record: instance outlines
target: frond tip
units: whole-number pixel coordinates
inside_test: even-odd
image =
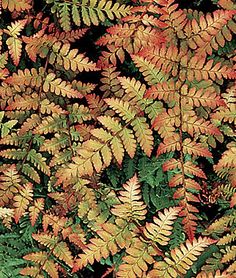
[[[135,221],[144,220],[147,210],[146,211],[146,206],[141,199],[141,194],[140,185],[138,181],[137,175],[136,175],[130,179],[127,183],[123,185],[124,189],[124,190],[120,191],[118,197],[121,202],[121,204],[114,205],[114,206],[111,211],[113,214],[121,218],[128,219],[130,220],[128,221]]]

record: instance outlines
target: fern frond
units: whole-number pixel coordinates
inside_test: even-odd
[[[135,238],[135,239],[131,246],[128,248],[126,250],[127,255],[122,258],[122,262],[120,266],[119,267],[117,274],[116,272],[117,277],[142,277],[143,273],[145,273],[148,269],[148,265],[154,263],[155,260],[154,260],[153,256],[157,255],[157,251],[151,246],[146,243],[145,243],[137,238]]]
[[[0,114],[0,122],[1,134],[1,138],[3,138],[9,134],[12,128],[16,125],[18,121],[16,120],[10,120],[6,122],[2,122],[5,112],[3,111],[1,111]]]
[[[44,76],[44,70],[41,66],[37,71],[34,67],[30,70],[26,68],[24,71],[19,69],[17,73],[13,73],[12,76],[8,77],[5,81],[7,83],[13,86],[23,85],[39,88],[42,85]]]
[[[217,245],[224,245],[229,244],[235,241],[236,237],[236,229],[235,229],[231,232],[233,233],[229,233],[222,237],[222,239],[221,237],[217,243]]]
[[[65,81],[61,81],[63,80],[60,78],[56,78],[56,75],[53,73],[51,73],[46,76],[43,86],[43,89],[45,93],[50,92],[54,93],[57,95],[61,95],[65,97],[72,98],[70,97],[77,98],[81,98],[83,97],[78,91],[74,90],[70,84]]]
[[[164,153],[169,152],[173,152],[177,150],[179,151],[180,149],[180,139],[179,134],[175,133],[173,133],[173,135],[169,137],[166,137],[164,138],[162,143],[158,146],[157,153],[158,156]]]
[[[70,8],[68,4],[69,3],[66,3],[60,7],[59,14],[60,20],[60,24],[64,31],[70,31],[71,29],[70,11]]]
[[[198,198],[196,196],[189,192],[185,188],[181,188],[175,192],[175,198],[184,198],[179,201],[179,205],[182,206],[182,210],[178,216],[183,217],[183,221],[182,221],[184,228],[185,231],[188,237],[191,242],[195,239],[195,234],[197,226],[197,222],[198,218],[194,215],[200,211],[194,206],[189,203],[192,202],[199,202]]]
[[[124,155],[125,150],[124,150],[122,142],[120,138],[115,136],[110,142],[112,152],[118,163],[119,164],[121,165],[122,161],[123,161]],[[96,168],[96,163],[94,160],[94,165]],[[100,168],[99,166],[100,170],[102,168],[102,164]]]
[[[102,67],[107,67],[111,64],[114,66],[118,65],[117,64],[117,58],[123,63],[125,60],[125,52],[123,48],[117,48],[115,45],[111,44],[112,45],[108,45],[107,47],[109,51],[102,51],[102,55],[100,57],[98,62],[98,66]]]
[[[26,260],[31,261],[35,263],[39,264],[38,272],[34,273],[33,274],[33,269],[26,268],[22,269],[21,274],[24,275],[31,275],[33,278],[34,276],[32,275],[37,275],[37,278],[40,272],[40,268],[48,273],[49,276],[53,278],[59,278],[57,267],[53,260],[49,259],[48,253],[43,251],[39,251],[41,252],[32,253],[24,256],[23,258]]]
[[[194,134],[202,134],[217,135],[221,135],[221,133],[217,127],[213,125],[210,121],[206,121],[203,119],[193,115],[189,116],[186,112],[183,116],[183,126],[182,124],[183,131],[187,132],[192,136],[194,136]]]
[[[121,132],[120,133],[121,139],[123,143],[125,149],[131,158],[133,158],[136,152],[136,150],[137,144],[132,131],[130,129],[126,128],[122,128]]]
[[[99,134],[98,135],[100,139],[102,135],[103,144],[98,140],[93,140],[91,139],[84,142],[78,152],[78,156],[73,158],[74,163],[71,163],[64,168],[58,171],[58,176],[62,180],[67,180],[71,178],[76,178],[80,177],[84,175],[89,175],[89,176],[93,175],[94,171],[99,172],[106,166],[106,167],[110,165],[112,157],[112,152],[119,163],[123,157],[124,150],[119,138],[115,136],[114,137],[109,133],[104,130],[103,129],[102,134]],[[96,135],[96,131],[99,131],[99,130],[94,130],[94,135]],[[101,128],[99,133],[101,133]]]
[[[107,258],[110,252],[113,255],[117,253],[120,249],[125,247],[126,245],[128,246],[132,237],[128,227],[127,223],[122,220],[117,220],[116,224],[106,223],[102,225],[102,230],[96,232],[100,238],[94,238],[90,240],[90,242],[83,251],[85,254],[80,254],[78,259],[75,262],[73,271],[77,271],[87,265],[88,263],[93,264],[95,260],[98,261],[102,258]]]
[[[158,13],[162,13],[159,19],[162,23],[163,21],[166,27],[167,24],[167,28],[165,28],[164,33],[166,37],[170,40],[172,39],[175,43],[179,37],[181,39],[185,38],[185,34],[184,34],[183,30],[185,26],[188,22],[188,19],[186,14],[182,9],[178,9],[178,4],[171,0],[166,0],[162,1],[156,0],[155,2],[161,6]]]
[[[223,184],[218,186],[217,189],[220,193],[221,195],[222,193],[223,198],[227,200],[231,200],[229,199],[233,197],[232,196],[236,193],[236,188],[229,183],[230,184]]]
[[[157,99],[162,100],[168,103],[168,102],[177,101],[179,96],[178,92],[179,88],[179,84],[170,79],[168,82],[160,82],[148,89],[145,93],[145,97],[153,99]]]
[[[28,153],[26,159],[26,160],[31,162],[36,168],[44,173],[49,176],[50,174],[50,169],[46,163],[46,158],[44,157],[39,153],[37,153],[35,149],[31,149]]]
[[[42,210],[43,212],[44,206],[44,200],[43,198],[39,198],[39,199],[34,200],[34,204],[33,205],[29,207],[29,214],[32,227],[33,226],[34,226],[39,216],[39,214]]]
[[[81,3],[76,0],[72,3],[68,2],[66,3],[55,3],[51,11],[57,11],[59,14],[60,21],[62,28],[66,31],[70,30],[71,21],[70,18],[70,14],[72,15],[72,19],[76,26],[80,26],[82,22],[88,26],[95,25],[99,25],[100,22],[104,22],[107,17],[111,20],[115,18],[120,18],[129,14],[130,12],[130,7],[123,4],[116,3],[114,4],[110,1],[102,0],[97,2],[97,0],[86,0]],[[52,1],[48,0],[46,1],[49,3]]]
[[[202,56],[198,57],[199,56],[194,56],[190,59],[186,56],[180,60],[180,61],[181,70],[180,75],[180,77],[183,82],[186,78],[191,82],[196,79],[198,81],[211,79],[213,81],[224,78],[229,78],[233,77],[233,68],[226,65],[222,65],[222,63],[220,62],[215,63],[213,59],[206,62],[206,57]]]
[[[49,101],[48,99],[45,99],[40,102],[40,110],[42,114],[67,114],[68,112],[60,107],[60,106],[54,103]]]
[[[89,108],[84,106],[85,105],[79,105],[76,103],[68,107],[69,116],[69,120],[74,123],[78,123],[82,124],[85,121],[91,120],[92,118]]]
[[[143,48],[141,47],[146,47],[154,45],[159,45],[165,41],[161,33],[158,29],[143,26],[143,25],[138,26],[137,24],[128,24],[126,23],[122,25],[120,24],[111,27],[107,29],[108,34],[100,38],[97,42],[98,45],[105,45],[119,47],[121,51],[126,51],[130,54],[135,54]],[[109,50],[113,50],[110,47]],[[117,55],[120,59],[120,55]]]
[[[17,38],[20,34],[21,32],[24,28],[27,21],[28,20],[20,20],[16,21],[12,23],[11,24],[11,25],[7,27],[8,28],[4,30],[5,33],[12,37]]]
[[[154,223],[146,223],[146,225],[144,231],[144,235],[149,239],[159,244],[164,246],[167,245],[170,239],[170,236],[172,232],[174,222],[176,219],[178,215],[181,210],[181,208],[177,207],[172,207],[174,208],[165,209],[164,212],[158,212],[158,217],[154,217],[153,220]]]
[[[143,98],[144,94],[146,90],[146,86],[139,81],[138,82],[135,78],[129,79],[131,78],[119,77],[118,78],[125,92],[125,95],[123,96],[123,100],[127,101],[133,106],[137,105],[143,110],[147,104],[153,102]]]
[[[236,115],[235,110],[236,112],[236,107],[235,103],[231,103],[227,104],[227,107],[219,107],[219,109],[217,109],[216,114],[215,112],[212,116],[212,119],[216,122],[227,122],[236,124]]]
[[[147,211],[146,210],[146,205],[139,199],[141,199],[141,195],[140,184],[139,184],[137,176],[136,175],[130,179],[127,183],[123,185],[124,189],[124,190],[120,191],[119,194],[118,198],[121,202],[121,204],[118,204],[114,206],[111,210],[112,213],[120,218],[128,219],[131,221],[135,221],[144,220]]]
[[[110,131],[114,134],[118,135],[119,133],[120,137],[125,149],[126,150],[130,157],[134,157],[136,149],[136,141],[134,137],[133,132],[129,129],[125,127],[121,127],[123,126],[118,121],[113,118],[109,116],[100,116],[102,117],[98,117],[99,122],[100,122]],[[104,138],[100,137],[103,135],[101,133],[100,135],[98,130],[97,135],[94,134],[95,129],[90,132],[97,137],[103,140]],[[104,158],[107,156],[103,155],[103,159]],[[105,135],[105,139],[106,137],[108,135]]]
[[[24,187],[20,189],[18,194],[13,198],[14,202],[15,209],[14,216],[16,223],[18,223],[20,218],[21,218],[27,209],[29,205],[32,200],[33,194],[33,188],[32,184],[29,183],[24,186]]]
[[[26,95],[22,96],[16,95],[13,102],[5,108],[7,109],[5,110],[24,110],[22,111],[29,110],[37,110],[40,102],[39,97],[37,93],[33,93],[30,95]]]
[[[51,154],[53,154],[60,151],[63,148],[67,147],[69,144],[69,139],[67,135],[65,134],[54,133],[56,134],[55,135],[52,139],[49,139],[45,140],[44,144],[41,146],[40,151],[46,151],[50,153]]]
[[[227,246],[225,250],[226,253],[223,256],[221,260],[222,263],[225,263],[233,260],[234,262],[236,258],[236,246],[230,246],[232,247]]]
[[[152,132],[147,123],[146,124],[146,119],[143,117],[136,117],[136,113],[130,108],[129,102],[117,99],[111,98],[105,100],[108,105],[117,113],[119,114],[126,123],[130,123],[134,130],[136,138],[144,152],[145,152],[149,157],[151,153],[153,148],[153,137]]]
[[[160,113],[154,120],[154,121],[152,125],[154,129],[158,131],[158,132],[162,138],[168,138],[174,136],[175,129],[179,127],[180,125],[180,113],[179,106],[178,108],[177,106],[172,109],[170,109],[166,112]]]
[[[223,233],[225,229],[227,229],[228,226],[231,226],[236,223],[236,212],[233,211],[232,213],[224,216],[218,219],[211,224],[206,230],[207,234],[216,233]]]
[[[101,81],[103,85],[100,88],[100,89],[106,96],[106,97],[110,95],[111,93],[118,97],[123,95],[123,90],[117,77],[120,75],[120,72],[116,71],[116,67],[110,65],[110,66],[104,68],[104,69],[101,74],[102,74],[102,78],[99,80]]]
[[[67,70],[78,71],[78,72],[87,71],[95,71],[99,70],[94,62],[89,61],[89,59],[83,54],[78,54],[78,49],[70,49],[70,45],[69,43],[63,44],[59,42],[57,42],[52,45],[52,52],[49,57],[49,63],[53,65],[55,62],[59,65],[64,67],[66,71]]]
[[[33,62],[36,62],[37,57],[38,53],[40,57],[45,58],[49,52],[49,51],[56,40],[57,41],[52,35],[45,34],[42,31],[37,34],[33,36],[29,37],[27,37],[23,36],[22,39],[26,44],[25,50],[29,57]]]
[[[205,174],[197,165],[190,161],[186,161],[183,165],[184,170],[184,174],[186,175],[191,174],[189,175],[194,175],[201,178],[205,179],[207,178]],[[180,161],[173,158],[170,158],[172,159],[166,161],[163,165],[162,167],[164,172],[167,171],[169,171],[177,168],[181,170],[181,165]]]
[[[2,0],[2,7],[3,9],[7,9],[11,12],[15,11],[19,12],[23,11],[28,10],[31,8],[30,1],[26,0]]]
[[[3,206],[6,204],[8,204],[11,199],[13,199],[14,194],[18,193],[18,192],[21,187],[21,180],[15,165],[13,163],[11,166],[6,169],[2,171],[2,173],[0,177],[1,184],[0,193],[0,205]]]
[[[145,48],[138,53],[141,57],[145,58],[153,64],[154,64],[157,70],[158,68],[160,73],[167,74],[171,73],[173,75],[171,76],[176,76],[178,72],[178,68],[180,60],[181,55],[178,50],[176,46],[173,45],[168,48],[164,44],[160,47],[156,46],[157,47],[149,48]]]
[[[187,84],[186,86],[182,86],[181,90],[182,100],[182,106],[189,105],[193,107],[207,106],[213,109],[219,106],[225,106],[225,104],[224,100],[220,98],[220,97],[216,92],[214,87],[207,87],[207,89],[198,89],[195,87],[190,88],[188,88]]]
[[[6,41],[6,43],[8,47],[10,55],[13,61],[14,65],[18,66],[18,65],[20,61],[22,50],[22,42],[18,37],[20,33],[24,27],[27,21],[28,20],[20,20],[10,25],[12,26],[8,26],[8,30],[5,30],[6,33],[10,36]]]
[[[21,168],[22,173],[31,179],[35,182],[39,184],[40,182],[40,177],[36,170],[28,164],[26,163],[25,162],[22,166],[22,170]]]
[[[41,119],[38,114],[33,114],[24,122],[19,130],[19,135],[21,135],[21,136],[25,134],[30,130],[34,129],[37,126],[41,123]]]
[[[234,276],[236,271],[236,262],[235,261],[231,264],[230,264],[226,271],[228,273],[232,275],[230,276]]]
[[[8,150],[4,150],[0,152],[0,156],[10,159],[22,160],[27,155],[27,151],[24,149],[6,149]]]
[[[67,219],[63,217],[59,217],[55,215],[51,214],[44,214],[43,216],[42,223],[44,232],[48,231],[49,226],[51,226],[52,227],[53,233],[56,236],[58,236],[59,232],[63,232],[64,227],[66,226],[67,220]]]
[[[146,81],[148,85],[156,85],[160,82],[167,79],[168,75],[167,74],[163,74],[156,68],[155,64],[142,57],[138,55],[131,55],[132,59],[136,66],[143,75],[145,80]]]
[[[43,245],[47,247],[51,250],[52,250],[53,255],[54,255],[59,259],[65,262],[68,266],[72,267],[73,265],[73,258],[71,252],[68,247],[65,241],[59,241],[59,238],[55,236],[48,234],[32,234],[32,237],[37,241]]]
[[[14,209],[2,207],[0,207],[0,219],[10,218],[14,217]]]
[[[72,87],[78,91],[83,95],[85,96],[89,94],[96,88],[96,84],[90,83],[84,83],[80,81],[73,80],[72,83]]]
[[[0,54],[0,69],[4,69],[7,63],[8,57],[8,52],[7,51],[5,52]]]
[[[108,105],[117,113],[120,115],[125,122],[131,122],[135,117],[135,112],[133,111],[132,110],[129,104],[129,103],[119,99],[110,98],[105,100]]]
[[[55,154],[53,158],[51,160],[49,166],[52,167],[56,166],[57,165],[61,165],[66,163],[67,162],[71,161],[72,157],[72,152],[73,151],[69,150],[66,149],[62,151]]]
[[[222,94],[222,96],[227,104],[227,106],[233,104],[231,103],[235,103],[236,99],[236,93],[235,95],[236,88],[236,84],[232,83],[233,84],[229,84],[229,86],[226,90],[226,92]]]
[[[56,115],[52,115],[52,116],[45,117],[41,123],[38,123],[34,121],[34,119],[35,117],[37,121],[38,120],[38,116],[33,117],[31,116],[28,123],[26,121],[25,124],[31,124],[31,120],[34,126],[38,126],[35,128],[34,129],[34,133],[37,134],[45,134],[57,132],[61,129],[66,127],[66,120],[65,116]]]
[[[183,142],[183,152],[186,154],[195,155],[197,156],[212,157],[212,155],[210,151],[206,148],[202,146],[203,145],[190,140],[192,139],[186,138]]]
[[[55,33],[55,37],[60,41],[65,42],[76,42],[74,41],[78,40],[83,37],[88,30],[88,28],[84,28],[80,29],[72,30],[68,32],[63,32],[59,31]]]
[[[164,261],[156,262],[154,265],[154,269],[148,273],[149,277],[159,277],[174,278],[178,277],[179,273],[182,275],[186,274],[196,260],[199,255],[203,252],[205,248],[214,243],[214,241],[208,238],[204,238],[200,237],[199,239],[194,239],[192,243],[187,240],[185,244],[181,244],[179,248],[172,249],[169,257],[164,257]]]
[[[184,171],[185,175],[189,174],[194,175],[201,178],[206,179],[207,179],[206,175],[205,174],[197,165],[190,161],[188,161],[184,163]]]
[[[7,39],[7,43],[6,41],[9,51],[9,52],[15,66],[19,66],[18,65],[20,61],[22,50],[22,43],[20,39],[12,37],[11,37]]]
[[[148,124],[146,123],[146,119],[143,117],[139,117],[135,119],[131,123],[131,124],[134,130],[136,138],[140,145],[142,149],[147,155],[148,156],[150,156],[152,152],[154,140],[151,129],[150,129]]]
[[[190,25],[191,23],[192,29],[192,34],[187,38],[187,42],[190,48],[196,50],[197,55],[205,55],[207,54],[212,55],[212,50],[218,50],[219,46],[224,47],[226,41],[231,41],[232,39],[231,31],[229,29],[227,25],[234,15],[234,11],[218,10],[213,12],[212,17],[209,13],[207,16],[202,15],[199,19],[199,23],[195,18],[191,20]]]

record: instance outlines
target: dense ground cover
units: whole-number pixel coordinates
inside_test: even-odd
[[[236,6],[231,0],[201,0],[197,1],[151,0],[130,1],[86,0],[1,0],[0,37],[0,206],[0,277],[52,277],[170,277],[227,278],[236,276],[236,212],[235,208],[236,200],[235,86]]]

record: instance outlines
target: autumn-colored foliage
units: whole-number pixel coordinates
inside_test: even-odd
[[[207,278],[220,277],[228,278],[236,276],[236,144],[235,139],[236,107],[235,60],[236,6],[232,0],[196,0],[191,2],[174,0],[122,0],[118,1],[98,0],[0,0],[0,158],[0,277],[32,277],[36,278],[83,277],[163,277],[167,278],[188,277]]]

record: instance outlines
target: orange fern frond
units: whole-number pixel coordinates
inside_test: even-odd
[[[32,200],[33,195],[33,191],[32,184],[29,183],[19,190],[19,193],[13,198],[14,202],[15,210],[14,216],[16,223],[18,223],[20,218],[21,218],[26,211],[29,205]]]
[[[153,218],[153,223],[146,223],[146,225],[144,231],[144,235],[149,239],[159,244],[164,246],[167,245],[170,239],[169,235],[170,236],[172,232],[174,222],[176,219],[181,210],[182,209],[178,207],[174,207],[172,208],[166,209],[162,212],[158,212],[158,216]]]
[[[125,247],[126,245],[128,246],[132,237],[131,232],[128,227],[127,223],[122,220],[117,220],[116,224],[106,223],[101,226],[102,230],[96,232],[100,238],[94,238],[90,240],[90,242],[83,251],[85,254],[80,254],[78,259],[75,262],[73,270],[75,272],[87,265],[88,263],[93,264],[95,260],[98,261],[102,258],[107,258],[111,252],[112,256],[117,253],[120,249]]]
[[[73,257],[65,241],[60,241],[58,237],[50,235],[51,234],[44,234],[32,234],[32,237],[37,241],[43,245],[49,248],[56,257],[61,260],[65,262],[68,266],[72,267],[73,265]]]
[[[113,214],[121,218],[128,219],[131,221],[137,221],[144,220],[147,211],[146,210],[146,205],[139,199],[141,199],[141,195],[140,184],[139,184],[137,176],[136,175],[130,179],[127,183],[123,185],[124,189],[124,190],[120,191],[119,194],[118,198],[121,202],[121,204],[118,204],[113,207],[111,211],[112,213]]]
[[[8,169],[4,169],[0,177],[1,184],[0,193],[0,205],[3,206],[6,204],[8,204],[11,199],[13,199],[14,194],[18,193],[21,187],[21,180],[15,165],[13,163]]]
[[[212,50],[218,50],[219,46],[224,47],[226,41],[231,41],[232,39],[231,31],[227,25],[230,19],[231,20],[235,13],[231,11],[218,10],[213,12],[212,17],[209,13],[206,17],[202,15],[199,19],[198,23],[196,19],[192,19],[190,23],[191,25],[192,34],[187,38],[187,42],[190,48],[196,50],[197,55],[205,55],[207,54],[212,55]]]
[[[148,277],[159,277],[174,278],[178,277],[179,273],[182,275],[186,274],[196,260],[199,255],[203,252],[205,248],[214,243],[215,241],[208,238],[204,238],[200,237],[201,238],[196,239],[191,243],[188,239],[185,243],[180,245],[180,248],[176,248],[171,250],[170,257],[165,257],[163,261],[157,262],[154,265],[154,269],[148,273]]]
[[[157,253],[154,248],[136,238],[130,247],[126,249],[126,251],[127,255],[123,257],[122,262],[116,274],[118,278],[119,277],[142,277],[144,273],[148,270],[148,266],[149,264],[153,264],[155,260],[153,257],[158,254]]]
[[[2,7],[3,9],[7,9],[11,12],[15,11],[19,12],[23,11],[28,10],[31,8],[30,1],[28,0],[2,0]]]
[[[48,273],[49,276],[50,274],[50,277],[57,278],[59,278],[58,270],[56,265],[52,259],[49,259],[49,256],[47,252],[41,251],[36,253],[31,253],[22,257],[26,260],[39,264],[38,271],[39,272],[34,273],[34,270],[38,267],[32,268],[24,268],[21,270],[21,274],[24,275],[28,275],[33,276],[35,273],[36,275],[40,273],[40,268]]]

